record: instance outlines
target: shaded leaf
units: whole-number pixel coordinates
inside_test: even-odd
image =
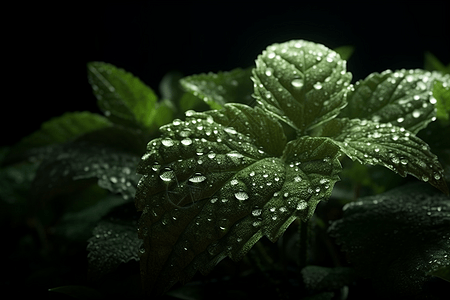
[[[65,193],[75,190],[85,183],[79,180],[98,179],[98,185],[115,193],[120,193],[127,199],[134,197],[138,177],[135,173],[135,169],[137,165],[139,158],[133,154],[102,145],[97,145],[85,142],[80,142],[76,143],[70,143],[61,147],[56,151],[54,156],[49,157],[42,162],[37,171],[36,175],[32,188],[32,193],[35,197],[40,198],[52,197],[60,193]]]
[[[155,107],[157,98],[153,90],[136,77],[129,73],[110,64],[101,62],[91,62],[87,64],[88,70],[88,78],[94,93],[98,100],[98,105],[105,115],[109,117],[113,122],[129,126],[146,127],[150,127],[154,121],[156,113]]]
[[[331,235],[336,238],[358,271],[366,277],[370,277],[379,289],[392,295],[412,296],[419,293],[424,283],[430,278],[427,274],[446,266],[450,266],[450,205],[449,198],[428,186],[422,183],[404,186],[380,195],[361,198],[359,201],[350,203],[344,206],[344,214],[343,218],[332,223],[329,230]]]
[[[354,46],[347,45],[345,46],[341,46],[334,49],[333,50],[339,54],[341,58],[341,59],[345,60],[349,60],[349,59],[352,55],[355,49]]]
[[[261,109],[238,104],[226,104],[222,110],[199,113],[188,111],[186,121],[177,120],[161,128],[163,136],[150,142],[147,152],[142,158],[137,172],[144,175],[138,185],[136,204],[138,210],[143,211],[139,224],[140,236],[144,242],[145,253],[141,257],[141,268],[143,283],[149,293],[161,294],[169,289],[175,282],[188,280],[199,269],[203,274],[211,270],[219,261],[228,256],[235,260],[241,259],[264,234],[274,242],[297,217],[305,221],[311,217],[318,202],[328,198],[341,167],[337,158],[339,148],[328,138],[305,137],[286,143],[281,126],[276,120]]]
[[[122,205],[127,202],[123,197],[109,194],[107,197],[104,197],[95,202],[96,199],[90,199],[90,202],[94,202],[89,206],[79,211],[71,212],[67,212],[61,219],[56,229],[56,233],[63,236],[67,239],[72,240],[76,240],[85,242],[92,235],[92,231],[100,220],[115,207]]]
[[[301,273],[303,277],[304,282],[307,289],[313,291],[331,291],[342,288],[343,286],[351,284],[352,282],[356,280],[356,275],[354,269],[347,267],[340,267],[330,268],[318,266],[311,265],[302,269]]]
[[[417,69],[418,70],[401,70],[393,72],[389,70],[382,73],[372,73],[365,79],[357,82],[353,92],[348,93],[348,106],[342,110],[340,117],[357,118],[369,120],[382,123],[390,123],[395,126],[402,127],[413,133],[417,133],[421,129],[425,127],[432,121],[435,116],[435,106],[436,100],[432,94],[434,83],[436,79],[441,80],[450,80],[450,75],[444,76],[436,72],[431,73],[426,71]]]
[[[350,158],[364,164],[375,165],[382,165],[404,177],[408,174],[410,174],[423,181],[428,182],[442,191],[448,194],[448,188],[445,182],[444,177],[443,169],[436,156],[430,152],[429,146],[422,140],[403,128],[397,127],[390,124],[379,123],[366,120],[352,119],[354,120],[342,119],[335,119],[326,124],[322,130],[322,135],[329,136],[333,138],[342,151]]]
[[[346,71],[346,62],[335,52],[322,45],[300,40],[283,43],[270,46],[258,56],[252,78],[255,84],[254,95],[259,103],[270,112],[297,130],[299,135],[303,135],[306,131],[335,117],[346,104],[346,96],[352,75]]]
[[[128,203],[121,206],[117,207],[102,220],[98,224],[93,231],[93,235],[88,241],[87,251],[89,251],[88,256],[89,267],[88,272],[91,279],[98,279],[104,275],[113,271],[121,264],[133,260],[139,261],[139,252],[142,242],[138,237],[137,232],[137,223],[138,215],[131,203]]]
[[[243,69],[238,68],[227,72],[220,72],[216,74],[212,73],[195,75],[189,76],[181,79],[180,82],[183,88],[188,92],[204,101],[213,109],[221,109],[225,103],[237,102],[241,103],[250,104],[252,101],[251,95],[253,91],[252,87],[252,83],[250,79],[251,72],[251,68]]]
[[[428,70],[429,71],[438,71],[443,73],[444,74],[450,74],[450,65],[445,66],[437,57],[430,52],[426,51],[424,55],[424,69]]]
[[[64,294],[76,299],[104,299],[104,295],[98,291],[92,288],[84,286],[70,285],[72,286],[63,286],[49,289],[50,292],[55,292]]]
[[[100,115],[88,112],[69,112],[43,123],[39,130],[21,140],[18,146],[25,147],[40,147],[53,144],[61,144],[75,139],[85,134],[101,129],[109,127],[113,124],[108,119]]]

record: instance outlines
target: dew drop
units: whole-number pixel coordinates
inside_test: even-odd
[[[434,176],[435,180],[440,180],[441,178],[441,176],[437,173],[435,173]]]
[[[415,118],[419,118],[421,114],[422,113],[418,110],[414,110],[412,113],[412,116]]]
[[[212,152],[210,152],[210,154],[209,152],[207,156],[211,159],[215,158],[216,154]]]
[[[295,88],[300,89],[302,88],[304,84],[302,79],[298,78],[297,79],[293,79],[291,82],[291,85]]]
[[[237,185],[238,184],[238,180],[234,179],[229,183],[232,185]]]
[[[235,195],[236,199],[241,200],[245,200],[249,198],[248,194],[246,192],[240,191],[241,192],[236,192]]]
[[[164,146],[169,147],[173,146],[174,144],[173,140],[169,138],[165,138],[167,139],[163,139],[161,142]]]
[[[405,119],[401,117],[397,119],[397,121],[398,123],[402,123],[404,120]]]
[[[299,182],[303,179],[301,177],[297,176],[294,178],[295,183],[296,182]]]
[[[314,89],[318,90],[322,89],[322,84],[319,82],[318,82],[313,85]]]
[[[252,211],[252,215],[255,216],[260,216],[262,212],[262,209],[256,209]]]
[[[192,177],[189,178],[189,181],[193,183],[198,183],[202,182],[206,180],[206,178],[203,174],[199,173],[195,173]]]
[[[172,169],[168,168],[164,168],[161,172],[159,176],[161,180],[165,181],[166,182],[170,182],[175,176],[174,171]]]
[[[192,140],[190,138],[186,138],[182,140],[181,143],[186,146],[190,145],[192,144]]]
[[[297,205],[296,209],[299,210],[305,210],[303,209],[307,208],[307,203],[304,201],[300,201]]]
[[[271,68],[267,68],[265,72],[266,76],[270,77],[271,76],[273,75],[273,70]]]
[[[425,175],[421,175],[423,176],[421,177],[424,182],[427,182],[429,179],[429,177]]]

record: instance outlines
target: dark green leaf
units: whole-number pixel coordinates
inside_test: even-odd
[[[66,193],[79,188],[85,184],[85,181],[77,182],[82,179],[97,179],[100,186],[115,193],[120,193],[127,199],[134,197],[138,177],[135,173],[135,171],[139,157],[129,153],[100,145],[91,144],[86,142],[80,142],[78,143],[70,143],[61,147],[50,157],[43,161],[38,170],[32,188],[32,194],[36,197],[52,197],[59,193]]]
[[[444,179],[443,169],[436,156],[430,152],[429,146],[423,141],[405,129],[388,124],[356,119],[351,120],[345,119],[335,119],[325,125],[323,129],[322,135],[329,136],[333,138],[342,151],[350,158],[364,164],[384,166],[404,177],[408,174],[412,175],[423,181],[428,182],[442,191],[448,194],[448,189]]]
[[[302,269],[301,273],[303,277],[304,282],[307,289],[313,291],[332,291],[341,288],[346,285],[350,285],[356,279],[356,275],[354,269],[346,267],[342,267],[330,268],[310,265]]]
[[[61,293],[73,297],[71,298],[80,299],[93,299],[91,300],[100,299],[104,299],[104,295],[98,291],[92,288],[84,286],[79,286],[73,285],[71,286],[64,286],[48,289],[50,290],[48,291]]]
[[[85,241],[92,235],[92,231],[95,227],[101,218],[111,211],[115,207],[120,206],[128,201],[121,196],[108,194],[106,197],[102,197],[96,202],[96,198],[91,197],[89,200],[89,206],[79,211],[71,212],[67,212],[61,219],[56,230],[56,234],[64,237],[69,240]]]
[[[352,55],[354,51],[355,50],[353,46],[347,45],[345,46],[341,46],[334,49],[333,50],[339,54],[341,58],[341,59],[345,60],[349,60],[349,59]]]
[[[425,60],[424,64],[424,68],[429,71],[438,71],[443,73],[444,74],[450,74],[450,68],[445,66],[439,59],[430,52],[426,51],[424,56],[424,60]]]
[[[351,78],[351,74],[346,71],[346,62],[340,58],[338,54],[322,45],[300,40],[270,46],[256,59],[256,67],[253,71],[253,80],[255,84],[255,96],[258,102],[276,116],[296,129],[301,136],[308,130],[319,125],[336,116],[346,104],[346,95]]]
[[[261,109],[238,104],[226,104],[222,110],[199,113],[188,111],[186,121],[177,120],[161,129],[163,133],[161,137],[150,142],[147,153],[143,156],[138,172],[144,175],[138,185],[136,203],[138,210],[143,211],[139,224],[140,236],[144,241],[145,252],[141,257],[141,268],[144,284],[149,292],[163,293],[177,281],[187,281],[198,269],[203,273],[209,272],[223,257],[229,256],[235,260],[242,258],[264,234],[274,242],[297,217],[305,221],[311,217],[318,202],[328,198],[341,167],[337,157],[339,148],[329,139],[306,137],[286,143],[281,125]]]
[[[435,118],[435,106],[436,100],[432,95],[433,88],[435,80],[450,80],[450,75],[443,76],[439,73],[435,72],[431,73],[423,70],[401,70],[394,72],[388,70],[380,74],[378,73],[372,73],[365,79],[357,82],[353,92],[349,93],[348,98],[348,106],[342,110],[340,117],[357,118],[371,120],[375,122],[387,123],[404,128],[411,132],[416,133]]]
[[[213,109],[219,109],[223,107],[225,103],[237,102],[241,103],[250,104],[252,100],[251,95],[253,91],[252,88],[252,83],[250,79],[251,72],[251,68],[243,69],[238,68],[228,72],[220,72],[216,74],[213,73],[194,75],[186,77],[180,80],[180,82],[184,89],[204,101]]]
[[[154,121],[156,113],[155,107],[157,98],[152,89],[147,86],[136,77],[129,73],[110,64],[99,62],[90,62],[88,65],[88,78],[94,93],[98,100],[98,104],[100,108],[106,116],[110,117],[113,122],[129,126],[150,127]]]
[[[412,185],[404,186],[379,195],[362,198],[358,201],[347,204],[344,208],[344,218],[331,224],[330,232],[342,246],[343,250],[348,253],[348,258],[360,273],[367,277],[371,277],[376,286],[394,297],[400,293],[403,297],[411,296],[419,292],[424,282],[429,278],[428,273],[450,265],[450,202],[448,197],[424,184],[420,183]]]
[[[48,121],[43,123],[40,129],[32,134],[24,138],[18,145],[22,147],[40,147],[55,144],[61,144],[75,139],[85,134],[101,129],[109,127],[112,125],[106,118],[100,115],[88,112],[75,112],[71,113],[66,113],[59,117],[54,118]]]
[[[142,242],[138,237],[137,232],[137,221],[138,215],[132,203],[128,203],[121,206],[117,207],[94,228],[93,235],[88,241],[88,245],[89,277],[92,279],[98,279],[104,275],[113,271],[121,264],[133,260],[139,261],[139,253]]]

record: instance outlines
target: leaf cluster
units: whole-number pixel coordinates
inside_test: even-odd
[[[291,289],[306,299],[331,299],[337,295],[344,299],[349,287],[357,292],[355,285],[368,277],[382,295],[423,296],[431,277],[449,281],[448,198],[438,191],[448,195],[450,160],[448,140],[441,138],[449,133],[450,77],[432,56],[427,54],[427,65],[439,70],[402,70],[374,73],[352,84],[352,74],[345,68],[353,47],[334,49],[300,39],[270,46],[257,57],[255,67],[183,77],[177,73],[170,73],[161,80],[160,97],[135,76],[110,64],[95,61],[88,64],[88,78],[103,115],[86,112],[70,112],[44,123],[40,129],[14,146],[0,151],[0,196],[3,218],[7,224],[29,224],[38,237],[36,243],[45,257],[55,255],[55,248],[87,247],[88,277],[98,283],[96,288],[55,283],[53,291],[79,297],[100,298],[120,290],[120,285],[111,287],[111,282],[135,282],[139,276],[145,293],[152,296],[165,294],[178,282],[188,282],[199,271],[203,274],[213,272],[224,258],[229,257],[251,272],[237,277],[249,285],[262,280],[268,283],[261,296],[276,290],[275,298]],[[171,290],[168,295],[180,298],[192,292],[199,298],[209,298],[208,290],[197,287],[193,285]],[[335,267],[322,267],[312,252],[322,252],[325,244]],[[415,184],[379,194],[403,182],[408,174],[430,185]],[[116,271],[137,261],[140,265],[140,275],[135,270],[128,279]],[[351,266],[339,257],[330,236],[334,237],[348,255]],[[371,195],[345,205],[340,220],[328,215],[361,194]],[[263,237],[282,246],[275,249]],[[297,275],[302,279],[294,284],[288,282]],[[296,271],[287,271],[293,260]],[[141,293],[140,287],[134,287],[135,296]],[[292,222],[298,227],[300,234],[291,228]]]

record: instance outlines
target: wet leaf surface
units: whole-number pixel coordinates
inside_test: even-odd
[[[144,286],[160,295],[178,281],[186,281],[198,270],[205,273],[211,270],[219,261],[228,256],[235,260],[241,259],[264,234],[274,242],[297,217],[305,221],[311,217],[318,202],[328,198],[341,167],[337,158],[339,149],[328,138],[304,137],[285,144],[282,129],[276,120],[259,109],[237,104],[226,104],[223,110],[200,113],[188,111],[186,121],[177,120],[162,128],[163,134],[161,138],[151,141],[137,171],[144,176],[139,183],[136,198],[137,209],[143,211],[139,224],[140,237],[144,240],[145,251],[141,257],[141,269]],[[266,137],[273,137],[280,148],[271,147],[274,141],[267,141]],[[232,123],[236,114],[244,117]]]
[[[329,232],[342,245],[342,249],[348,253],[348,258],[360,274],[372,278],[374,285],[383,292],[392,295],[412,296],[420,292],[424,284],[429,278],[429,273],[450,265],[450,203],[449,198],[438,191],[422,183],[404,186],[379,195],[362,198],[345,206],[343,218],[332,223]]]
[[[308,130],[336,116],[346,104],[346,96],[351,78],[351,73],[346,72],[346,62],[335,52],[322,45],[300,40],[296,40],[281,44],[275,44],[270,46],[258,56],[252,78],[255,84],[255,97],[262,106],[285,122],[289,124],[303,134]]]

